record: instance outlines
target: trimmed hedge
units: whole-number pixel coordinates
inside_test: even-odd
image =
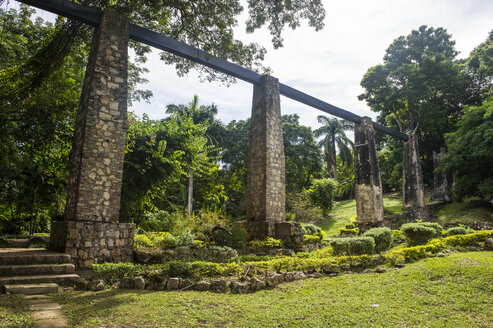
[[[385,251],[389,249],[392,244],[393,240],[393,236],[392,232],[389,228],[385,227],[380,227],[382,228],[373,228],[367,231],[362,235],[365,237],[370,237],[374,239],[375,243],[375,252],[380,253]]]
[[[436,231],[433,227],[428,227],[419,223],[409,223],[401,226],[401,232],[405,237],[406,241],[409,246],[423,245],[427,243],[431,239],[436,236]]]
[[[466,235],[457,235],[439,239],[434,239],[426,245],[405,248],[389,252],[382,256],[375,255],[345,256],[333,257],[327,248],[310,253],[314,257],[306,257],[304,252],[302,257],[297,256],[276,258],[270,260],[238,263],[217,263],[197,261],[193,262],[182,262],[178,261],[168,262],[164,264],[147,266],[128,263],[115,263],[93,264],[92,269],[108,282],[115,278],[132,277],[141,275],[146,276],[171,276],[196,277],[242,275],[248,272],[252,274],[258,274],[272,270],[278,272],[297,271],[310,272],[314,270],[323,271],[326,266],[337,266],[344,270],[369,268],[386,262],[396,263],[401,261],[411,261],[428,256],[428,252],[435,254],[444,249],[457,246],[477,245],[484,242],[489,238],[493,237],[493,230],[489,230]],[[369,239],[373,241],[371,237],[359,237]]]
[[[373,238],[369,237],[356,237],[352,238],[342,238],[330,241],[330,245],[332,246],[334,255],[354,255],[373,254],[375,246],[375,242]]]
[[[426,227],[433,228],[435,231],[435,236],[433,237],[441,237],[442,235],[443,227],[437,223],[433,222],[421,222],[417,224],[419,224]]]
[[[447,236],[459,235],[463,235],[467,234],[467,232],[466,228],[462,227],[453,227],[447,230]]]

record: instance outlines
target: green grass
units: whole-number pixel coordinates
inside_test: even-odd
[[[467,224],[473,222],[486,222],[493,223],[493,204],[485,200],[475,198],[469,199],[461,203],[455,203],[447,204],[436,213],[441,224],[450,222]]]
[[[0,295],[0,328],[29,327],[34,327],[33,322],[29,314],[28,306],[24,299],[23,295]]]
[[[276,288],[251,294],[238,295],[197,292],[106,291],[98,292],[65,292],[54,296],[61,305],[70,321],[70,327],[493,327],[493,252],[477,252],[473,253],[457,253],[445,258],[430,258],[411,264],[401,270],[393,269],[383,274],[351,274],[330,278],[311,279],[281,285]]]
[[[321,225],[322,229],[326,232],[327,236],[338,235],[341,228],[350,223],[349,220],[351,217],[356,216],[356,204],[355,200],[346,200],[344,201],[336,202],[334,207],[330,214],[330,219]],[[383,196],[384,208],[388,211],[398,214],[398,213],[402,213],[402,196],[398,193],[390,193]]]

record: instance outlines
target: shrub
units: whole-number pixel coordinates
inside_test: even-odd
[[[324,216],[322,210],[318,207],[313,205],[308,197],[307,193],[299,193],[295,194],[286,194],[286,210],[290,212],[298,222],[320,222],[324,220]]]
[[[442,235],[443,227],[437,223],[433,222],[420,222],[419,224],[423,226],[433,228],[435,231],[435,236],[433,237],[441,237]]]
[[[332,209],[334,200],[334,194],[336,190],[337,186],[337,182],[332,179],[325,178],[323,179],[314,179],[310,188],[306,192],[308,196],[313,204],[320,207],[324,215],[328,214],[328,212]]]
[[[314,235],[304,235],[303,237],[303,241],[305,244],[309,244],[318,243],[323,239],[321,232],[320,234]]]
[[[108,283],[110,283],[112,279],[116,278],[121,279],[125,277],[135,277],[140,270],[142,270],[142,265],[135,265],[131,263],[104,263],[102,264],[93,264],[91,267],[97,275]]]
[[[140,228],[145,231],[149,232],[153,232],[157,231],[162,232],[169,232],[173,230],[174,225],[180,223],[176,215],[171,215],[166,211],[159,210],[159,211],[154,212],[146,214],[144,218],[140,223]]]
[[[139,247],[155,247],[155,245],[153,241],[145,234],[135,234],[134,237],[134,247],[138,248]]]
[[[447,236],[459,235],[463,235],[467,234],[467,232],[466,228],[462,227],[453,227],[449,229],[448,229],[446,233]]]
[[[393,240],[396,241],[403,241],[405,240],[405,236],[402,234],[401,230],[392,230]]]
[[[261,250],[265,248],[282,248],[284,245],[282,241],[280,240],[269,237],[267,237],[263,240],[253,240],[249,242],[248,243],[248,244],[252,249],[257,250]]]
[[[351,229],[341,228],[340,231],[340,235],[344,236],[357,235],[358,235],[359,231],[359,228],[355,228]]]
[[[356,227],[357,226],[353,223],[351,223],[346,225],[345,224],[345,229],[355,229]]]
[[[40,236],[36,235],[29,238],[28,243],[28,248],[46,248],[49,241],[49,236]]]
[[[343,238],[334,240],[330,242],[331,247],[332,245],[334,255],[354,255],[373,254],[375,246],[375,242],[373,238],[369,237],[355,237],[353,238]]]
[[[313,224],[302,224],[302,230],[304,235],[310,235],[321,234],[322,230],[321,228]]]
[[[373,238],[375,242],[375,252],[381,253],[389,249],[393,241],[393,237],[392,232],[389,228],[383,227],[381,228],[373,228],[365,232],[363,235],[364,236]]]
[[[409,246],[424,245],[432,238],[436,235],[436,230],[433,228],[425,226],[419,223],[410,223],[402,225],[401,230]]]

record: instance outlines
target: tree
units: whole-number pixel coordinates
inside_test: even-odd
[[[332,169],[334,180],[338,181],[337,162],[336,158],[337,154],[337,149],[339,149],[340,158],[342,163],[345,165],[352,163],[353,156],[349,147],[354,144],[348,139],[344,131],[352,130],[355,126],[350,122],[345,120],[333,119],[321,115],[317,117],[318,122],[324,125],[313,132],[316,137],[324,136],[320,143],[324,150],[324,155],[327,166],[327,171]]]
[[[486,41],[482,43],[472,51],[466,62],[468,68],[473,80],[473,92],[478,95],[481,99],[485,99],[493,94],[493,30],[490,32]]]
[[[491,96],[480,106],[471,106],[465,109],[462,117],[458,124],[458,130],[446,136],[448,152],[440,161],[440,168],[445,174],[452,175],[454,179],[454,184],[452,188],[454,199],[459,201],[468,196],[477,196],[493,198],[493,113],[493,96]]]
[[[460,62],[454,60],[458,52],[454,48],[455,43],[445,29],[422,26],[405,36],[400,36],[387,48],[383,64],[371,67],[364,76],[361,82],[365,92],[359,96],[359,100],[365,100],[373,111],[379,113],[378,121],[386,126],[397,127],[400,131],[410,135],[410,140],[404,148],[403,154],[410,151],[429,159],[428,163],[432,162],[432,150],[436,150],[445,145],[444,134],[455,130],[455,125],[461,114],[461,107],[473,100],[468,92],[471,81]],[[412,169],[417,173],[410,175],[416,177],[416,185],[420,190],[416,192],[418,204],[424,203],[420,180],[421,165],[418,160],[417,167]],[[426,176],[432,177],[432,165],[427,165]],[[406,172],[407,164],[403,162],[403,177]],[[398,150],[402,148],[391,145],[390,149]],[[405,185],[409,187],[408,178]],[[408,159],[414,156],[403,156]],[[415,190],[414,187],[405,190]]]
[[[322,173],[321,152],[314,139],[313,133],[310,127],[304,126],[299,123],[299,117],[296,113],[292,115],[282,115],[282,126],[284,143],[286,182],[286,189],[287,193],[300,192],[304,189],[309,187],[313,178],[320,178]]]
[[[217,145],[221,134],[224,129],[222,123],[215,118],[218,110],[214,104],[207,106],[198,106],[198,96],[194,95],[192,102],[187,105],[189,106],[181,105],[168,105],[166,111],[171,117],[175,117],[179,120],[191,119],[194,124],[203,124],[207,126],[205,134],[210,145]],[[192,213],[193,207],[193,193],[194,171],[193,162],[192,167],[189,172],[188,195],[188,201],[187,209],[189,213]]]

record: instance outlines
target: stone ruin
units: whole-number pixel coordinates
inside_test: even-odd
[[[89,267],[92,263],[113,262],[126,262],[132,260],[134,224],[118,223],[127,122],[127,51],[129,35],[129,24],[127,19],[112,13],[104,12],[95,33],[84,82],[74,135],[65,216],[64,221],[52,222],[49,249],[69,254],[78,267]],[[260,83],[254,85],[252,108],[252,124],[248,156],[247,181],[247,219],[245,226],[251,237],[261,239],[270,236],[290,242],[302,242],[301,226],[295,222],[285,222],[285,165],[281,119],[279,81],[271,76],[263,76]],[[355,181],[358,221],[363,229],[381,224],[384,218],[382,184],[377,160],[373,126],[370,118],[364,116],[355,128]],[[405,204],[413,203],[423,207],[422,182],[416,138],[411,136],[404,146],[404,186]]]

